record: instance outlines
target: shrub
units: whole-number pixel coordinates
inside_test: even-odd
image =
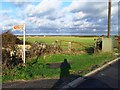
[[[7,67],[9,68],[13,68],[11,67],[18,65],[20,63],[21,63],[22,60],[21,59],[17,54],[16,56],[17,49],[17,45],[16,44],[22,41],[18,39],[17,36],[13,35],[10,31],[8,31],[2,34],[2,59],[3,69]],[[11,53],[11,52],[13,52],[12,56]]]

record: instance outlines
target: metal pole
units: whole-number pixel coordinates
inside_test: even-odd
[[[109,0],[108,5],[108,38],[110,38],[110,34],[111,22],[111,0]]]

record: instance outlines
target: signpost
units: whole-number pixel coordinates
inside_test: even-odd
[[[23,40],[23,61],[25,64],[25,24],[21,25],[17,25],[13,26],[13,30],[23,30],[23,37],[24,35]]]

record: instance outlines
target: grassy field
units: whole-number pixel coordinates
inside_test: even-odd
[[[41,37],[36,36],[34,37],[26,37],[26,41],[28,41],[34,43],[35,41],[40,42],[44,42],[50,44],[51,44],[57,40],[60,41],[60,40],[71,41],[79,42],[84,43],[90,44],[93,43],[95,38],[98,38],[96,37],[77,37],[71,36],[73,37],[67,36],[45,36],[47,37],[39,36]],[[23,37],[18,37],[21,38]]]
[[[72,37],[68,36],[45,36],[47,37],[39,36],[41,37],[36,36],[34,37],[26,37],[26,41],[33,43],[37,42],[41,42],[46,43],[50,45],[52,45],[53,42],[55,45],[55,41],[58,40],[58,45],[59,45],[64,49],[67,49],[68,43],[68,42],[72,42],[72,48],[80,49],[84,49],[84,47],[87,47],[95,45],[94,44],[94,39],[98,38],[96,37],[78,37],[70,36]],[[22,37],[18,37],[21,39],[22,39]],[[60,45],[60,41],[61,41],[61,45]]]

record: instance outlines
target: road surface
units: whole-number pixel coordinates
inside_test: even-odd
[[[118,83],[119,81],[120,83],[120,78],[117,77],[120,76],[120,73],[118,73],[118,66],[120,66],[120,60],[116,61],[118,62],[113,63],[113,64],[108,66],[108,67],[97,73],[89,77],[84,81],[77,86],[76,88],[80,88],[78,89],[83,88],[119,88]]]

